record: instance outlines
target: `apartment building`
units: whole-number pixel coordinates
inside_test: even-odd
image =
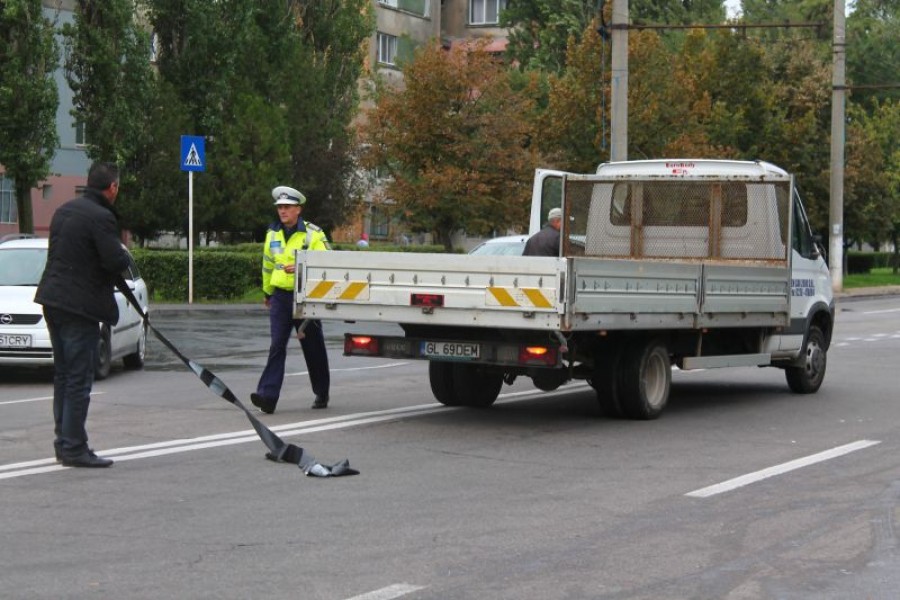
[[[391,77],[391,71],[396,71],[398,63],[411,56],[417,46],[436,39],[448,46],[463,40],[490,36],[498,42],[495,48],[499,51],[505,47],[506,32],[499,27],[499,15],[506,5],[506,0],[373,0],[376,8],[376,32],[371,44],[369,56],[370,64],[375,65],[384,76]]]

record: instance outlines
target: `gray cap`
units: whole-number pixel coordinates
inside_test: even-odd
[[[295,189],[287,186],[277,186],[272,191],[272,195],[275,201],[274,205],[295,205],[297,206],[305,204],[306,200],[305,196],[302,193]]]
[[[552,208],[548,213],[548,221],[556,219],[562,219],[562,212],[561,208]]]

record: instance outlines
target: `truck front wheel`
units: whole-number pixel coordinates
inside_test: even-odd
[[[627,349],[623,361],[621,400],[623,411],[628,418],[639,420],[650,420],[658,417],[667,404],[671,381],[671,363],[666,346],[657,339],[644,343],[636,343]]]
[[[821,329],[817,326],[811,326],[800,358],[802,362],[797,366],[785,367],[786,379],[789,387],[793,392],[801,394],[815,393],[821,385],[825,375],[827,360],[825,337]]]

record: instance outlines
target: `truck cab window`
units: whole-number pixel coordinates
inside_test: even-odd
[[[798,194],[795,189],[793,196],[793,233],[792,248],[805,258],[811,259],[816,258],[818,254],[818,250],[813,237],[810,226]]]

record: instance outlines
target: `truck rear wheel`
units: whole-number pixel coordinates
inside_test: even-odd
[[[658,417],[667,404],[671,381],[671,361],[665,344],[658,340],[652,340],[645,343],[636,343],[626,350],[621,381],[622,391],[621,402],[623,411],[628,418],[639,420],[650,420]]]
[[[785,373],[787,382],[789,387],[793,392],[801,394],[815,393],[822,384],[825,374],[827,363],[827,352],[825,344],[825,337],[821,329],[817,326],[811,326],[801,355],[802,363],[798,366],[785,367]]]
[[[596,392],[598,404],[605,416],[613,418],[622,418],[621,397],[621,388],[619,374],[622,353],[620,349],[616,348],[600,353],[596,359],[590,383]]]
[[[497,398],[502,387],[503,381],[503,373],[499,371],[494,371],[479,365],[463,364],[454,364],[453,385],[457,398],[457,405],[480,408],[491,406]]]
[[[454,363],[434,361],[429,361],[429,378],[430,384],[434,397],[441,403],[447,406],[459,406],[454,384]]]

